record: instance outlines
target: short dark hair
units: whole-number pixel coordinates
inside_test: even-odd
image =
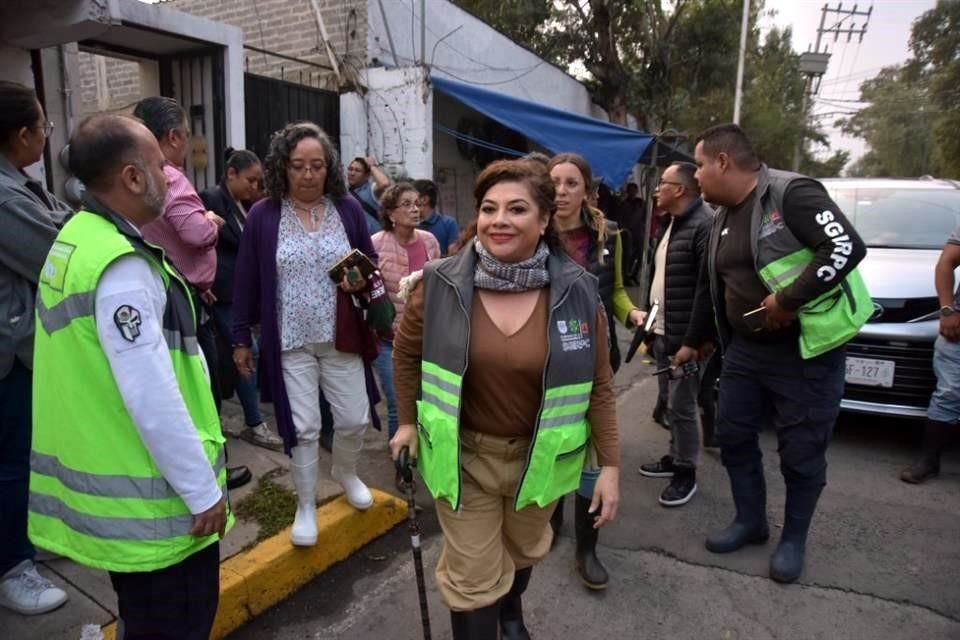
[[[380,215],[383,229],[387,231],[393,231],[395,226],[389,215],[389,211],[396,208],[399,204],[402,194],[409,191],[419,193],[413,183],[404,181],[395,183],[386,187],[379,200],[380,208]]]
[[[113,173],[123,166],[129,164],[143,165],[142,156],[131,118],[115,114],[96,114],[85,119],[76,129],[71,137],[69,145],[68,163],[71,170],[90,190],[106,189]]]
[[[431,179],[418,179],[413,182],[414,187],[421,196],[427,197],[430,207],[436,207],[438,199],[438,190],[436,185]]]
[[[695,164],[683,161],[674,161],[670,166],[677,168],[677,175],[679,180],[686,189],[695,197],[700,197],[700,192],[699,184],[696,179],[695,175],[697,168]]]
[[[186,112],[183,108],[175,99],[162,96],[152,96],[143,99],[137,103],[133,113],[154,135],[159,140],[171,130],[183,127],[186,123]]]
[[[236,173],[256,165],[260,164],[260,158],[252,151],[244,149],[236,150],[228,146],[224,153],[224,158],[225,162],[224,171],[225,176],[229,169],[233,169]]]
[[[757,170],[759,161],[751,142],[745,131],[738,125],[730,123],[713,126],[707,129],[698,136],[695,143],[703,142],[703,152],[709,156],[715,158],[722,152],[727,154],[736,165],[742,169],[749,170]]]
[[[41,117],[41,112],[35,91],[19,83],[8,81],[0,81],[0,146],[6,146],[13,133],[25,127],[30,128],[35,126]]]
[[[366,158],[360,156],[353,158],[350,163],[351,164],[355,162],[361,165],[366,173],[368,174],[371,172],[371,168]]]
[[[301,121],[288,124],[273,136],[263,165],[265,192],[270,199],[278,202],[287,195],[288,189],[287,170],[291,154],[301,140],[311,137],[317,139],[323,148],[327,167],[326,179],[324,185],[324,194],[337,199],[342,198],[347,191],[340,165],[339,155],[327,134],[315,123],[307,121]]]

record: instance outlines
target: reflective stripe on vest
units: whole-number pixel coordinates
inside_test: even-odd
[[[523,476],[518,484],[514,505],[517,511],[532,503],[543,507],[576,488],[585,459],[590,427],[585,418],[593,382],[596,313],[599,305],[596,279],[583,271],[565,256],[552,257],[547,260],[551,278],[551,299],[547,325],[548,351],[543,377],[542,399]],[[471,250],[427,266],[424,273],[424,340],[421,361],[420,398],[417,402],[418,418],[418,468],[425,484],[435,499],[446,499],[455,511],[461,508],[462,483],[459,429],[463,376],[467,368],[469,344],[469,309],[460,291],[472,292],[474,267]]]
[[[94,315],[96,291],[68,295],[52,307],[47,307],[42,300],[38,297],[36,306],[37,314],[43,328],[48,334],[52,334],[68,326],[73,320]],[[200,355],[199,343],[196,336],[183,336],[180,330],[164,327],[162,332],[169,349],[182,351],[189,355]]]
[[[42,270],[37,295],[37,329],[35,338],[33,424],[28,523],[29,536],[36,544],[89,566],[112,571],[154,571],[174,564],[216,541],[216,536],[196,537],[190,535],[194,515],[162,474],[141,439],[121,395],[108,360],[97,338],[95,306],[97,284],[108,266],[124,256],[141,255],[162,280],[167,296],[162,315],[162,327],[179,393],[223,496],[227,497],[223,436],[196,337],[196,321],[188,287],[161,254],[134,236],[124,235],[109,216],[80,210],[61,230]],[[227,528],[235,521],[228,507]]]
[[[757,273],[767,288],[774,293],[780,291],[794,282],[806,269],[815,255],[814,251],[800,243],[783,220],[774,217],[775,213],[783,211],[785,194],[791,182],[804,177],[797,174],[769,169],[763,166],[757,189],[758,195],[751,216],[751,227]],[[796,319],[800,327],[799,350],[802,358],[809,359],[841,346],[854,337],[873,313],[872,301],[859,270],[855,268],[825,293],[801,306]],[[769,232],[761,233],[761,227],[770,226]]]

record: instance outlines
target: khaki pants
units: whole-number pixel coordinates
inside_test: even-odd
[[[514,509],[514,499],[531,442],[530,438],[502,438],[461,429],[462,504],[460,513],[453,511],[446,500],[439,500],[436,505],[439,521],[445,538],[436,571],[436,580],[444,603],[454,611],[468,611],[491,605],[507,593],[511,587],[515,570],[531,566],[545,557],[550,549],[552,531],[548,525],[555,503],[543,508],[529,506],[516,513]]]

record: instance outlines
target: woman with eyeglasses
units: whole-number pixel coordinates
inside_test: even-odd
[[[374,501],[368,488],[357,476],[357,461],[372,411],[366,369],[376,356],[376,337],[369,331],[350,294],[362,292],[367,286],[362,276],[335,283],[327,272],[355,248],[377,262],[360,206],[347,194],[336,151],[326,133],[310,121],[288,125],[273,137],[263,168],[267,197],[252,207],[247,218],[235,270],[233,301],[233,359],[241,376],[253,375],[252,329],[259,326],[261,398],[274,403],[277,425],[286,451],[291,455],[298,505],[291,535],[293,545],[312,546],[318,538],[315,507],[321,415],[318,386],[329,401],[334,419],[331,477],[343,487],[347,499],[354,508],[365,511]]]
[[[39,614],[57,608],[67,600],[67,594],[39,575],[33,562],[35,551],[27,536],[28,482],[30,473],[32,361],[35,293],[44,262],[58,232],[58,227],[70,208],[25,172],[25,168],[40,161],[52,126],[48,121],[34,91],[17,83],[0,81],[0,251],[0,541],[0,605],[26,615]]]
[[[397,410],[392,377],[393,335],[400,325],[405,304],[399,295],[401,279],[423,268],[426,262],[439,258],[441,254],[439,244],[433,234],[416,228],[420,222],[420,211],[417,203],[419,194],[412,183],[402,182],[388,186],[380,198],[381,218],[384,230],[376,233],[371,238],[379,257],[378,264],[388,295],[396,310],[393,328],[389,335],[381,336],[380,351],[375,364],[387,402],[388,412],[388,430],[390,439],[395,435],[398,424]]]
[[[621,256],[622,244],[617,224],[606,219],[603,212],[589,202],[593,193],[593,178],[590,166],[582,156],[574,153],[562,153],[553,157],[547,166],[556,191],[556,213],[553,222],[565,251],[574,261],[598,278],[600,296],[606,312],[609,331],[609,356],[612,369],[616,373],[620,364],[620,355],[614,323],[614,316],[627,327],[632,328],[643,322],[643,314],[631,300],[624,287]],[[596,515],[590,509],[599,470],[592,449],[575,496],[576,568],[584,585],[591,590],[606,589],[609,574],[595,553],[599,530],[594,525]],[[552,523],[556,531],[562,526],[562,498],[556,509]]]

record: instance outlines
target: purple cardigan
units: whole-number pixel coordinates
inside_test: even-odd
[[[273,403],[279,432],[287,453],[298,443],[281,367],[281,344],[277,311],[277,267],[276,258],[280,217],[280,203],[264,198],[250,209],[241,239],[235,270],[232,312],[232,344],[237,345],[251,345],[251,327],[260,326],[260,362],[258,370],[262,401]],[[340,306],[343,301],[350,302],[349,296],[339,290],[336,335],[336,349],[364,355],[366,384],[374,426],[379,429],[379,420],[373,406],[381,400],[369,366],[376,352],[372,347],[376,339],[352,304]],[[334,202],[351,246],[361,251],[377,264],[377,255],[369,237],[362,207],[352,196],[348,195]]]

